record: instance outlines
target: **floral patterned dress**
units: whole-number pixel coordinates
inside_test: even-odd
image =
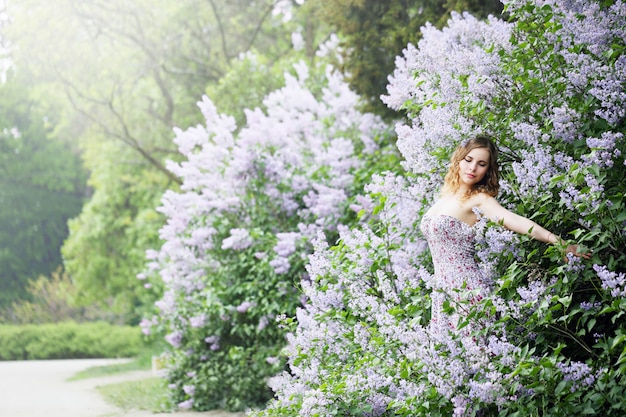
[[[462,301],[469,300],[470,303],[480,299],[483,292],[485,279],[484,274],[475,257],[476,231],[474,227],[454,217],[446,215],[424,215],[421,224],[421,230],[427,241],[430,249],[435,271],[432,282],[431,329],[440,331],[455,330],[459,316],[463,311],[464,306]],[[443,310],[443,305],[446,300],[450,301],[451,306],[457,311],[453,314],[446,314]],[[478,294],[473,290],[480,290]]]

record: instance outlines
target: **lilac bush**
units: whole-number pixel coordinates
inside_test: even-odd
[[[285,330],[275,322],[280,314],[293,315],[301,301],[300,282],[307,279],[304,267],[306,255],[313,249],[309,241],[319,233],[334,241],[339,225],[358,215],[351,208],[367,177],[368,161],[373,158],[385,158],[385,151],[379,145],[390,131],[378,117],[358,112],[358,98],[331,68],[310,68],[301,62],[285,75],[285,85],[267,96],[263,103],[265,109],[246,109],[246,124],[238,127],[232,117],[219,113],[207,96],[198,105],[206,120],[206,125],[176,130],[175,141],[184,159],[181,163],[169,163],[168,168],[183,180],[179,191],[170,190],[164,195],[160,209],[168,221],[159,233],[164,242],[161,249],[149,252],[149,271],[140,277],[157,275],[164,285],[164,296],[157,303],[157,316],[143,321],[145,332],[161,331],[170,346],[167,374],[174,402],[182,408],[239,410],[264,404],[271,395],[265,379],[283,369],[285,362],[280,352],[285,343]]]
[[[622,1],[596,2],[568,0],[506,2],[507,22],[494,17],[482,22],[468,14],[452,16],[447,28],[423,27],[423,39],[416,47],[409,45],[398,62],[383,101],[408,116],[395,126],[406,175],[380,173],[367,188],[367,203],[361,225],[339,228],[340,242],[333,246],[320,236],[307,266],[311,281],[302,286],[307,303],[283,323],[291,330],[288,349],[289,369],[271,380],[276,397],[258,416],[315,416],[319,415],[366,416],[576,415],[591,414],[623,415],[625,411],[626,331],[624,324],[626,276],[626,210],[624,206],[626,65],[626,6]],[[512,233],[482,218],[477,225],[477,257],[492,283],[465,295],[459,302],[444,304],[445,311],[458,319],[457,332],[442,332],[430,323],[430,298],[433,285],[432,263],[418,223],[441,185],[451,151],[463,141],[479,133],[491,135],[501,148],[502,190],[498,198],[503,205],[594,251],[590,262],[570,257],[565,263],[561,247],[546,245]]]

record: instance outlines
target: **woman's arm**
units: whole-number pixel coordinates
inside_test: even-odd
[[[566,251],[574,255],[590,259],[590,253],[578,253],[578,245],[568,244],[565,240],[549,231],[531,220],[508,210],[500,205],[494,197],[488,197],[481,202],[479,207],[485,216],[491,220],[502,224],[506,228],[520,234],[528,235],[534,239],[543,242],[553,244],[567,245]]]

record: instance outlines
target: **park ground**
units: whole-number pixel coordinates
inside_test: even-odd
[[[125,361],[112,359],[81,359],[75,360],[9,361],[0,363],[0,416],[5,417],[146,417],[154,416],[167,417],[243,417],[244,413],[230,413],[221,411],[201,412],[182,412],[154,414],[150,412],[132,409],[124,410],[108,403],[98,391],[98,387],[145,378],[155,377],[151,371],[135,371],[92,378],[74,380],[70,379],[79,372],[92,367],[111,365]]]

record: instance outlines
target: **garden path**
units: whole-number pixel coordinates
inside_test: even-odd
[[[157,415],[144,411],[125,411],[108,404],[96,390],[98,386],[151,376],[151,371],[141,371],[95,378],[72,381],[67,380],[78,372],[90,367],[114,364],[124,360],[104,359],[82,359],[76,360],[12,361],[0,362],[0,417],[147,417]],[[206,413],[188,412],[181,412],[170,414],[157,414],[161,417],[239,417],[244,415],[215,411]]]

